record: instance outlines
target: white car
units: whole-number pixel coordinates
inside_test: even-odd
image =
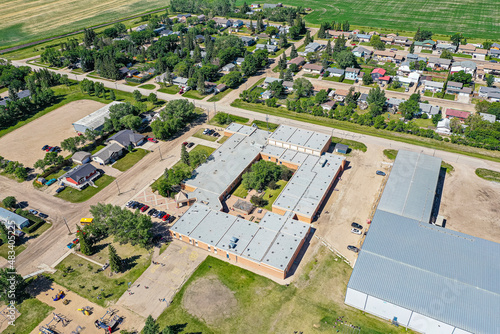
[[[352,228],[351,231],[352,233],[360,235],[362,234],[361,230],[354,228]]]

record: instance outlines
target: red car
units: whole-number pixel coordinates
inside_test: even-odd
[[[163,220],[164,222],[171,216],[169,214],[165,214],[162,218],[162,222]]]
[[[158,143],[158,140],[154,138],[150,137],[148,137],[148,141],[155,143]]]
[[[184,146],[188,145],[188,142],[183,142],[182,145]]]
[[[140,210],[142,212],[144,212],[149,209],[149,206],[148,205],[144,205]]]
[[[54,147],[48,146],[45,151],[48,152]]]

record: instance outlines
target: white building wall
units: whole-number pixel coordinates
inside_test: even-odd
[[[418,313],[414,312],[409,323],[408,327],[417,331],[427,334],[453,334],[454,327],[450,325],[441,322]]]
[[[458,328],[455,328],[454,332],[453,330],[453,334],[474,334],[472,333]]]
[[[345,303],[348,305],[364,310],[365,305],[367,297],[368,297],[367,294],[348,288],[346,292]]]
[[[411,314],[412,316],[412,311],[404,308],[371,296],[368,297],[365,310],[370,313],[374,314],[380,317],[391,320],[396,316],[398,323],[407,326],[410,320]]]

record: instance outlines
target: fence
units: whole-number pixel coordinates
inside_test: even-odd
[[[353,268],[354,264],[346,258],[343,254],[321,237],[316,235],[315,236],[316,238],[321,241],[321,243],[325,246],[332,252],[337,256],[339,257],[346,263]]]

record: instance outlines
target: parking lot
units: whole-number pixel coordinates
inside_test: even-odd
[[[90,100],[79,100],[67,104],[33,121],[10,133],[0,138],[0,155],[9,160],[19,161],[27,167],[32,167],[37,160],[41,159],[45,156],[46,152],[41,150],[44,145],[55,146],[59,146],[62,141],[67,138],[76,136],[72,123],[93,112],[103,106],[103,103]],[[63,150],[62,155],[65,156],[70,153]]]

